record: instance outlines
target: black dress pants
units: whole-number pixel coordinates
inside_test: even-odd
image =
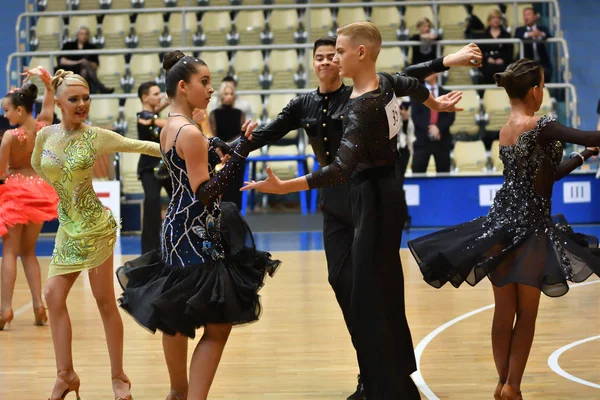
[[[141,247],[142,255],[153,250],[160,249],[161,243],[161,236],[162,214],[160,193],[163,186],[171,198],[172,194],[172,184],[170,179],[162,180],[158,180],[154,175],[153,171],[143,171],[140,176],[144,192],[143,213],[142,224]]]
[[[416,369],[416,363],[411,335],[405,312],[404,279],[399,248],[405,216],[399,211],[402,207],[403,189],[398,183],[395,164],[361,171],[353,176],[350,191],[350,199],[355,232],[352,250],[352,275],[351,316],[354,342],[365,387],[367,400],[379,400],[420,399],[419,391],[410,376]]]

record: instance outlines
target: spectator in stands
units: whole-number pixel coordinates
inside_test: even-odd
[[[113,93],[115,89],[106,87],[97,77],[97,69],[99,65],[99,59],[97,54],[84,54],[80,55],[70,54],[68,55],[62,55],[58,57],[58,65],[56,70],[62,69],[73,72],[82,76],[90,85],[90,89],[91,93]],[[67,42],[63,45],[62,50],[93,50],[97,48],[89,40],[90,36],[90,32],[87,27],[81,26],[78,31],[76,40]]]
[[[208,137],[212,137],[214,136],[211,129],[207,112],[204,110],[197,108],[193,110],[193,119],[200,128],[203,134]]]
[[[507,43],[497,43],[482,45],[481,49],[483,53],[483,61],[481,70],[483,77],[482,83],[487,84],[494,84],[494,73],[503,72],[511,62],[512,64],[514,48],[513,44]],[[493,10],[488,16],[487,23],[488,25],[482,37],[484,39],[510,39],[511,35],[502,24],[502,13],[498,10]]]
[[[242,111],[247,119],[254,120],[254,115],[250,103],[236,95],[234,102],[234,107]],[[226,76],[221,82],[229,82],[234,85],[234,90],[237,91],[237,83],[234,78],[230,76]],[[221,106],[221,100],[219,96],[215,105],[215,108]]]
[[[544,69],[545,83],[551,80],[553,69],[549,54],[544,41],[552,36],[548,28],[537,24],[538,15],[532,7],[524,8],[523,14],[525,26],[516,28],[515,38],[529,41],[524,44],[524,57],[528,59],[532,59],[540,63]]]
[[[399,110],[402,123],[402,128],[398,136],[397,146],[398,152],[398,160],[396,164],[396,175],[400,186],[404,187],[405,174],[407,169],[411,154],[414,150],[415,135],[414,134],[414,124],[411,119],[411,111],[410,109],[411,101],[410,97],[406,96],[397,100],[400,106]],[[408,233],[412,218],[409,213],[406,197],[404,196],[401,203],[400,210],[407,217],[404,226]]]
[[[245,121],[246,117],[243,111],[235,107],[236,99],[236,92],[235,85],[229,81],[223,81],[218,91],[218,95],[220,106],[209,113],[209,118],[211,130],[214,136],[218,137],[222,140],[229,142],[240,137],[241,133],[241,128]],[[239,189],[243,184],[243,180],[245,163],[240,174],[233,178],[227,189],[223,192],[221,201],[235,203],[240,210],[241,208],[242,193]]]
[[[411,115],[415,128],[415,135],[416,139],[413,145],[414,150],[412,166],[412,172],[417,173],[421,173],[426,172],[430,157],[434,156],[437,172],[450,172],[451,162],[450,155],[452,147],[452,137],[450,133],[450,128],[455,119],[455,113],[438,113],[430,109],[412,98],[411,103]],[[450,93],[437,85],[437,74],[433,74],[425,79],[425,85],[431,92],[434,98]]]
[[[422,41],[421,45],[413,46],[413,50],[412,65],[436,59],[437,50],[434,42],[443,38],[432,29],[432,23],[428,18],[424,18],[418,21],[417,26],[419,33],[410,37],[410,41]]]
[[[142,255],[160,247],[160,237],[162,218],[161,192],[163,187],[170,198],[173,190],[168,171],[164,174],[154,173],[161,163],[161,158],[148,155],[141,154],[138,162],[137,175],[142,184],[144,195],[141,242]],[[137,127],[138,139],[159,143],[160,132],[166,121],[160,118],[158,114],[164,106],[161,100],[161,92],[159,87],[153,80],[141,84],[138,89],[138,96],[142,103],[142,110],[137,114],[138,120]]]

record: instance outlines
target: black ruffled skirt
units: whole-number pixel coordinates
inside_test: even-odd
[[[408,242],[408,246],[419,266],[425,281],[433,287],[440,288],[448,282],[457,288],[465,281],[472,287],[487,276],[494,285],[499,287],[511,283],[520,283],[538,288],[545,294],[551,297],[562,296],[568,292],[568,281],[581,282],[585,280],[593,273],[600,276],[600,252],[597,238],[574,232],[561,214],[553,217],[553,229],[541,229],[517,235],[514,230],[498,230],[490,234],[484,225],[486,216],[424,236]]]
[[[264,284],[266,275],[273,276],[281,264],[280,260],[273,260],[269,253],[256,250],[250,229],[233,203],[221,203],[221,223],[225,258],[217,261],[211,260],[205,264],[182,267],[175,267],[163,264],[160,250],[152,251],[126,263],[117,270],[117,278],[124,292],[118,301],[121,307],[145,328],[154,333],[158,330],[170,335],[179,333],[194,339],[197,328],[212,323],[229,323],[237,325],[250,323],[259,320],[261,309],[259,291]]]

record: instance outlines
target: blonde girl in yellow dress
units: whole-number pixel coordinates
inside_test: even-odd
[[[66,302],[70,290],[82,271],[89,271],[90,284],[103,322],[111,365],[112,388],[116,399],[131,400],[131,384],[123,369],[123,326],[114,295],[113,276],[113,250],[117,235],[117,223],[112,214],[99,200],[92,186],[92,171],[96,158],[102,155],[117,152],[135,152],[157,157],[161,156],[158,143],[128,139],[114,132],[84,124],[91,105],[89,84],[80,76],[68,71],[58,70],[50,82],[56,94],[56,103],[61,110],[62,123],[43,128],[38,133],[31,161],[33,167],[40,176],[54,187],[59,197],[58,215],[59,223],[54,251],[52,255],[45,295],[48,308],[57,366],[57,377],[50,400],[62,399],[73,390],[79,399],[80,380],[73,367],[72,350],[72,328]]]

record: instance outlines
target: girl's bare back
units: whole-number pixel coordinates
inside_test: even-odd
[[[515,145],[520,135],[534,128],[541,117],[537,116],[520,115],[518,116],[510,116],[508,120],[501,130],[499,136],[499,142],[501,146],[510,146]]]

